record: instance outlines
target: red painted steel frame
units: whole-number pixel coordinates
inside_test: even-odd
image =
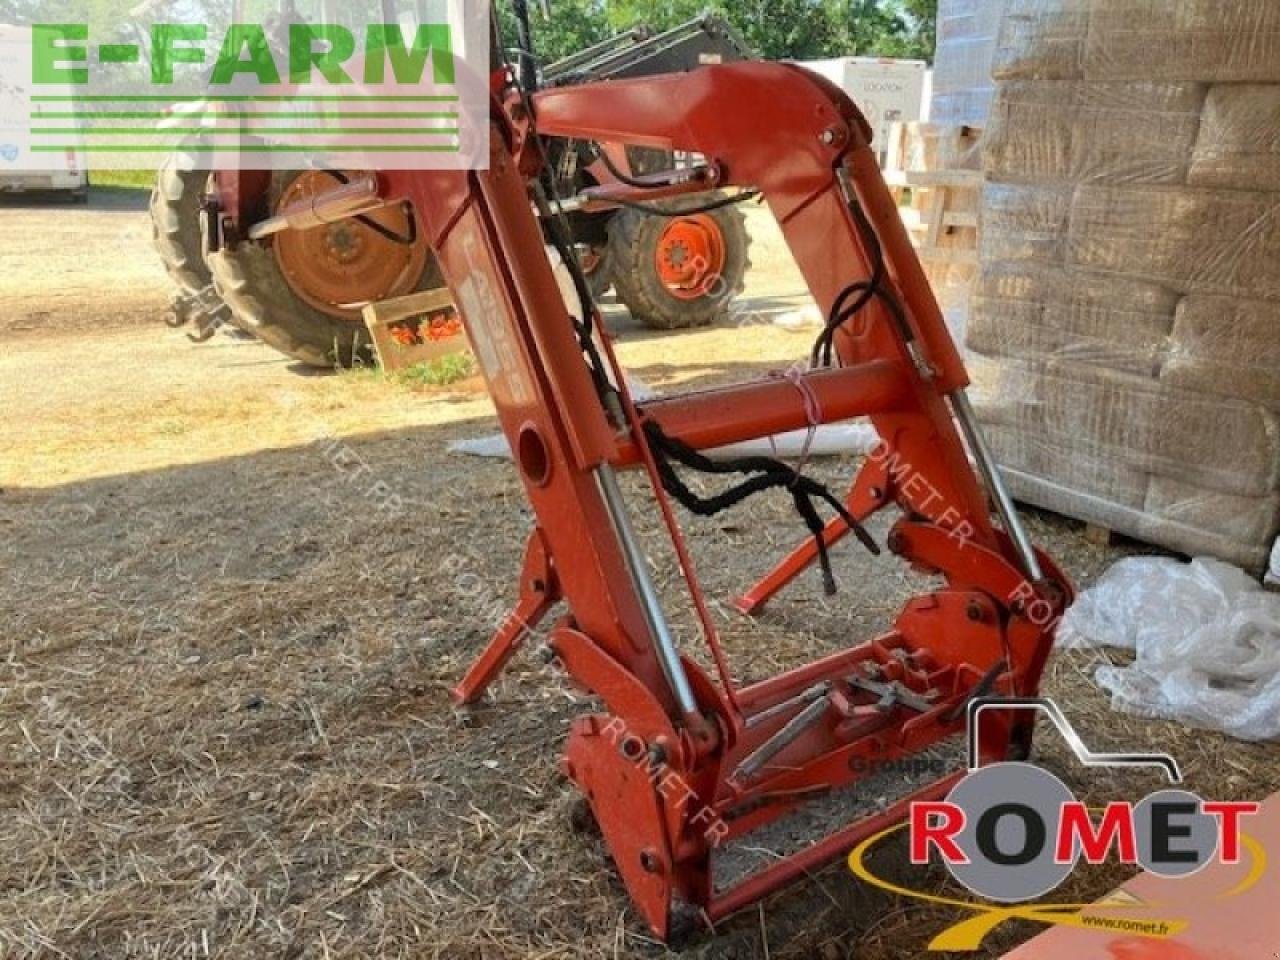
[[[991,524],[987,500],[952,418],[947,395],[966,386],[966,374],[871,152],[866,121],[843,93],[807,72],[783,64],[749,63],[706,67],[689,73],[552,90],[532,96],[495,100],[489,170],[384,173],[385,196],[412,201],[460,310],[537,519],[526,562],[518,618],[505,627],[456,692],[463,701],[478,698],[534,620],[561,599],[570,612],[551,629],[549,643],[575,680],[601,697],[606,711],[575,722],[563,766],[590,802],[623,880],[642,915],[660,937],[667,936],[678,902],[719,918],[846,849],[859,838],[904,814],[902,804],[852,824],[833,824],[832,836],[727,890],[714,885],[712,853],[716,843],[741,837],[794,809],[807,795],[853,784],[871,761],[911,754],[957,732],[963,721],[960,706],[994,665],[1006,663],[995,689],[1033,693],[1050,646],[1056,618],[1030,619],[1027,596],[1044,596],[1056,615],[1070,599],[1070,586],[1048,557],[1040,557],[1046,581],[1027,584],[1008,538]],[[883,447],[864,467],[848,499],[857,517],[894,505],[904,512],[889,538],[890,550],[917,568],[941,575],[943,586],[913,599],[881,638],[737,692],[741,713],[697,664],[683,660],[701,717],[683,717],[662,670],[598,475],[598,467],[646,462],[648,452],[633,423],[611,421],[591,379],[531,211],[529,182],[543,163],[536,133],[697,152],[731,184],[761,190],[824,314],[847,284],[870,276],[871,260],[836,173],[844,171],[883,248],[889,286],[904,306],[906,331],[876,299],[835,339],[840,369],[806,374],[825,421],[869,415]],[[698,448],[805,426],[809,416],[795,384],[776,379],[642,404],[639,413]],[[844,691],[824,716],[753,778],[732,778],[741,761],[776,734],[791,714],[748,725],[748,717],[790,700],[823,680]],[[865,665],[936,704],[923,712],[900,704],[876,710],[876,696],[842,684]],[[1029,731],[993,727],[982,747],[988,757],[1002,756]],[[812,558],[801,552],[780,568],[767,589],[777,590]]]

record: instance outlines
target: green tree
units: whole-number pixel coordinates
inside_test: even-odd
[[[548,21],[541,17],[534,0],[533,29],[540,59],[547,63],[642,22],[662,31],[708,11],[720,12],[738,29],[755,53],[768,59],[804,59],[856,55],[875,55],[932,59],[936,18],[937,0],[551,0],[552,18]],[[499,10],[508,44],[514,43],[515,31],[509,0],[499,0]]]
[[[831,55],[875,55],[932,60],[935,43],[937,0],[830,0],[828,15],[834,24],[839,51]]]
[[[534,43],[539,60],[544,63],[548,63],[604,40],[613,33],[605,13],[605,6],[602,0],[552,0],[550,20],[540,15],[538,0],[531,0],[530,9]],[[501,0],[497,5],[504,41],[508,46],[515,47],[517,37],[516,24],[510,0]]]

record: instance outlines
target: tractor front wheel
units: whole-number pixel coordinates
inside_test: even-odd
[[[705,212],[699,209],[723,195],[705,194],[654,203],[666,216],[625,207],[609,223],[609,268],[617,294],[637,319],[654,329],[673,330],[707,325],[727,316],[732,301],[742,292],[749,263],[749,240],[743,212],[732,205]]]

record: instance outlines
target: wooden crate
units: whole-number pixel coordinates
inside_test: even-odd
[[[447,288],[436,288],[368,305],[363,310],[364,319],[371,336],[379,364],[385,371],[393,371],[436,360],[468,349],[460,318]]]

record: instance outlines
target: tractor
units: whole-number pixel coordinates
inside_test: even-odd
[[[371,339],[361,317],[364,306],[441,286],[443,281],[426,242],[403,207],[337,220],[317,230],[283,232],[260,243],[244,244],[218,258],[209,258],[208,177],[186,154],[200,152],[198,136],[160,169],[150,203],[155,248],[180,293],[169,319],[173,327],[195,319],[200,330],[192,339],[208,339],[222,318],[297,361],[313,367],[346,367],[372,361]],[[641,206],[603,205],[565,211],[577,254],[595,296],[611,288],[634,317],[652,329],[671,330],[708,325],[725,316],[733,299],[742,291],[750,256],[744,213],[733,204],[707,210],[707,194],[658,202],[663,214],[687,211],[683,216],[657,215]],[[544,89],[686,71],[699,66],[752,59],[745,42],[721,16],[706,15],[662,33],[641,25],[540,69],[523,53],[527,88]],[[545,144],[560,194],[573,197],[586,188],[667,170],[693,160],[660,150],[548,137]],[[273,172],[261,194],[266,213],[275,213],[359,175],[356,171],[301,169]],[[296,3],[284,0],[280,17],[298,19]],[[385,3],[389,23],[404,19],[394,3]],[[321,17],[342,16],[323,2],[316,12]]]

